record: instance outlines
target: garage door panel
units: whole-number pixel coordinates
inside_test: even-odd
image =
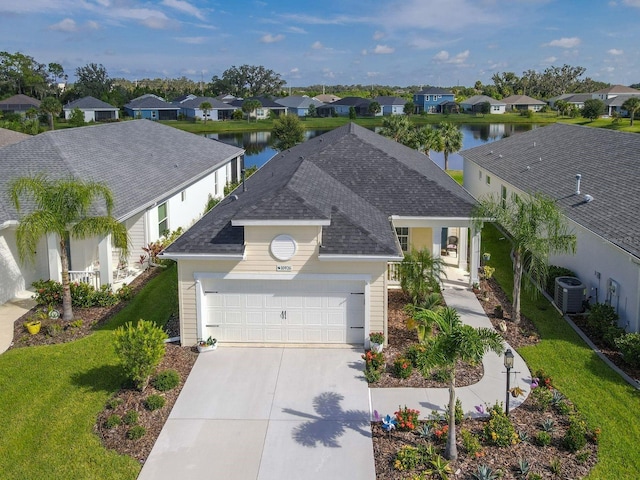
[[[207,280],[206,287],[211,292],[204,295],[204,324],[219,325],[219,328],[203,328],[204,333],[208,332],[223,342],[324,343],[364,343],[364,295],[359,293],[364,290],[363,282],[305,280],[286,281],[230,280]]]

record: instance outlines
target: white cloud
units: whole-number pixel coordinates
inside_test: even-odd
[[[624,0],[624,4],[629,6],[636,7],[640,8],[640,0]]]
[[[100,25],[95,21],[87,21],[86,24],[87,28],[94,30],[96,30],[100,29]]]
[[[558,47],[565,48],[574,48],[581,44],[580,38],[576,37],[562,37],[564,38],[557,39],[543,45],[544,46]]]
[[[458,64],[464,64],[467,60],[470,54],[469,50],[465,50],[465,51],[459,53],[449,61],[449,63]]]
[[[311,46],[311,48],[316,50],[320,50],[324,48],[323,44],[319,41],[315,41]]]
[[[168,27],[170,23],[169,18],[163,13],[159,11],[145,8],[138,8],[134,9],[124,8],[118,8],[108,11],[110,17],[118,19],[133,20],[137,21],[143,25],[153,29],[164,29]]]
[[[395,49],[386,45],[376,45],[375,50],[374,48],[373,53],[378,54],[389,54],[394,53]]]
[[[623,55],[624,53],[625,52],[621,49],[611,49],[606,52],[610,54],[611,55]]]
[[[378,77],[380,76],[380,72],[367,72],[366,74],[367,78],[373,78]]]
[[[380,31],[376,31],[373,36],[374,41],[375,40],[379,40],[385,37],[385,33]]]
[[[552,56],[545,59],[544,58],[544,62],[551,64],[557,61],[558,59],[557,57],[553,56]]]
[[[425,38],[415,37],[408,41],[409,46],[413,47],[417,49],[422,50],[434,48],[438,46],[438,45],[442,45],[442,42],[438,42]]]
[[[287,28],[287,31],[298,34],[307,34],[308,32],[302,28],[298,27],[291,26]]]
[[[361,52],[361,55],[366,56],[368,53],[369,52],[365,49],[364,48]]]
[[[208,39],[208,37],[198,36],[196,37],[175,37],[175,40],[182,43],[191,44],[205,44]]]
[[[490,2],[480,2],[476,0],[445,0],[428,2],[423,0],[403,0],[395,2],[391,9],[386,3],[374,18],[382,19],[386,27],[405,31],[409,29],[434,30],[450,32],[464,30],[470,27],[475,28],[484,25],[501,25],[503,15],[497,8],[491,9],[485,6]]]
[[[294,73],[299,73],[299,69],[297,67],[293,67],[295,68],[290,69],[290,73],[296,74]]]
[[[66,32],[74,32],[78,30],[77,24],[74,20],[69,18],[66,18],[55,24],[49,26],[49,29],[52,30]]]
[[[436,60],[440,61],[445,62],[449,59],[449,54],[447,51],[443,50],[439,52],[433,57],[435,61]]]
[[[326,78],[331,79],[335,78],[335,73],[327,68],[323,69],[323,77]]]
[[[201,11],[196,7],[185,1],[181,0],[162,0],[162,5],[166,6],[195,17],[203,21],[205,18]]]
[[[265,43],[275,43],[281,41],[285,38],[285,36],[281,34],[275,35],[269,34],[265,34],[267,35],[262,36],[260,40],[260,42]]]

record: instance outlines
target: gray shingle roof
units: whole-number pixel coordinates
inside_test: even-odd
[[[427,87],[415,93],[420,95],[425,94],[434,95],[432,94],[449,95],[453,95],[452,91],[437,87]]]
[[[557,123],[460,152],[463,157],[525,192],[542,192],[556,199],[567,217],[636,256],[640,256],[640,222],[636,221],[640,207],[640,171],[638,165],[640,146],[640,135],[595,128]],[[575,195],[576,174],[581,174],[581,195]],[[592,195],[594,201],[584,202],[584,194]]]
[[[404,106],[407,102],[406,100],[400,97],[390,96],[379,96],[373,99],[373,100],[377,102],[382,106],[387,105],[400,105]]]
[[[171,110],[177,110],[181,109],[177,106],[164,101],[154,96],[143,96],[133,100],[124,106],[124,107],[132,110],[139,109]]]
[[[360,106],[362,105],[367,106],[371,103],[370,99],[359,97],[344,97],[332,103],[331,105],[335,105],[356,106]]]
[[[9,220],[17,220],[18,216],[7,196],[7,183],[12,179],[20,176],[44,173],[51,177],[65,177],[71,175],[79,178],[105,182],[113,192],[115,201],[114,216],[121,219],[127,217],[146,206],[176,193],[222,164],[243,153],[242,149],[147,120],[134,120],[115,123],[46,132],[9,146],[0,149],[0,163],[3,173],[0,177],[0,205],[4,206],[4,213],[0,208],[0,225]]]
[[[240,250],[243,239],[242,226],[230,227],[232,221],[249,220],[285,220],[330,221],[330,225],[323,228],[322,254],[402,256],[389,216],[404,216],[469,218],[475,201],[472,197],[426,156],[395,142],[354,124],[348,124],[278,154],[246,181],[246,192],[240,187],[234,193],[237,199],[229,196],[193,226],[168,249],[169,253],[200,253],[219,254]]]
[[[507,105],[504,101],[497,100],[491,97],[484,95],[475,95],[464,100],[459,103],[462,105],[475,105],[483,103],[488,102],[492,105]]]
[[[7,146],[21,141],[31,137],[30,135],[15,131],[3,128],[0,128],[0,147]]]
[[[221,109],[234,110],[234,107],[215,98],[211,97],[194,97],[196,98],[188,99],[183,101],[178,106],[188,108],[193,108],[198,109],[203,102],[209,102],[213,109]]]
[[[64,110],[72,110],[76,108],[82,109],[97,110],[95,109],[104,110],[118,110],[118,108],[112,105],[95,98],[91,96],[87,96],[70,102],[64,106]]]
[[[316,107],[324,105],[323,103],[315,98],[311,98],[307,96],[289,96],[286,97],[275,99],[275,102],[283,106],[290,108],[308,108],[312,104]]]
[[[41,103],[40,100],[33,98],[23,94],[18,94],[0,101],[0,110],[5,110],[9,109],[18,110],[24,109],[25,110],[32,107],[35,108],[39,108]]]

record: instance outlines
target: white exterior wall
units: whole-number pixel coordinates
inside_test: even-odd
[[[635,258],[601,237],[569,219],[569,225],[573,228],[577,242],[575,255],[561,255],[550,258],[550,263],[568,268],[574,271],[587,288],[586,296],[593,296],[592,302],[596,302],[596,288],[597,290],[597,301],[601,303],[610,302],[616,309],[620,317],[619,326],[635,332],[640,331],[640,259]],[[507,186],[507,199],[514,191],[520,195],[526,194],[483,169],[476,164],[464,159],[464,188],[477,199],[488,194],[500,195],[502,185]],[[610,278],[618,282],[620,288],[617,296],[611,297],[607,294],[607,282]],[[486,179],[487,173],[491,178],[491,184],[487,186]]]
[[[21,262],[19,258],[15,237],[16,227],[11,227],[0,230],[0,304],[4,303],[20,294],[23,291],[31,288],[31,283],[36,280],[49,277],[47,261],[47,256],[46,243],[44,239],[40,240],[38,248],[34,262]]]
[[[225,273],[243,276],[247,278],[269,275],[273,278],[264,281],[278,281],[278,278],[287,278],[281,281],[296,281],[296,275],[327,275],[364,276],[369,279],[369,301],[366,306],[364,337],[371,331],[386,331],[387,302],[386,279],[387,262],[363,262],[319,261],[318,250],[321,240],[321,227],[309,226],[307,227],[245,227],[245,242],[246,248],[244,260],[180,260],[178,264],[181,329],[181,341],[183,345],[195,344],[198,335],[197,328],[198,319],[196,293],[198,289],[195,279],[195,274],[206,273]],[[291,260],[284,262],[276,260],[271,254],[269,249],[271,241],[279,234],[287,234],[294,238],[297,244],[297,252]],[[290,272],[278,272],[275,267],[285,265],[292,267]]]

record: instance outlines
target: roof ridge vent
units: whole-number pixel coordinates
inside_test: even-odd
[[[584,197],[585,204],[586,203],[590,203],[594,199],[592,195],[586,194]]]

